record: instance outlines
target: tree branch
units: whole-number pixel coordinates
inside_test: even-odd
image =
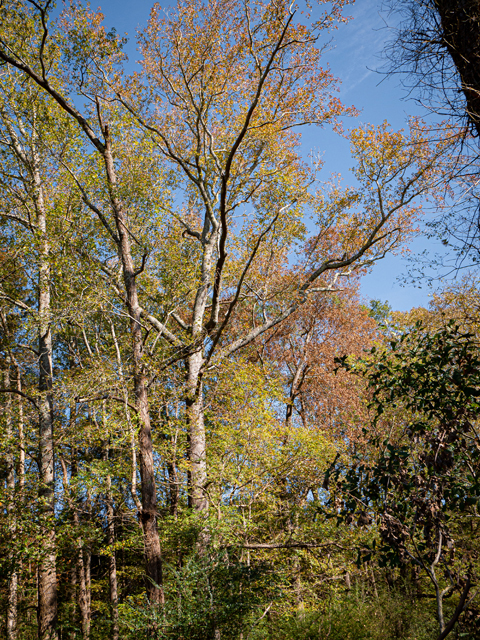
[[[452,630],[459,617],[463,611],[468,594],[471,587],[471,582],[470,577],[468,577],[463,591],[460,598],[459,602],[451,619],[443,631],[438,637],[437,640],[444,640],[449,634]]]

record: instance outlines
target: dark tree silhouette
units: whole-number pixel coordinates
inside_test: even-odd
[[[472,131],[477,138],[480,134],[480,0],[404,0],[400,2],[388,0],[387,4],[393,12],[400,13],[402,18],[395,37],[387,48],[386,53],[391,65],[390,72],[408,72],[408,83],[411,88],[420,90],[421,101],[440,113],[461,118],[467,117]]]

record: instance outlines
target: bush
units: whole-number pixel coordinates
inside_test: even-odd
[[[435,617],[434,604],[411,600],[401,593],[386,592],[378,598],[362,599],[354,595],[342,595],[326,605],[324,610],[306,613],[303,621],[296,615],[275,622],[272,629],[264,628],[255,636],[255,640],[429,640],[436,637],[437,627]]]
[[[121,606],[122,640],[132,639],[137,640],[149,639],[162,640],[214,640],[216,630],[220,631],[222,640],[233,640],[239,637],[240,631],[250,628],[249,620],[264,607],[266,599],[275,599],[279,591],[275,574],[269,567],[261,565],[251,568],[242,563],[229,561],[227,554],[223,553],[213,558],[193,556],[179,569],[169,568],[165,591],[166,600],[165,607],[161,610],[152,608],[144,597],[130,598]]]

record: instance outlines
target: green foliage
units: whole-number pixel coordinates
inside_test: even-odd
[[[135,639],[148,638],[154,621],[155,637],[161,640],[184,638],[191,640],[214,640],[216,628],[221,632],[221,637],[226,640],[238,638],[241,630],[247,630],[252,624],[252,617],[264,607],[266,601],[276,599],[280,593],[280,586],[278,576],[270,566],[257,564],[254,568],[229,557],[228,552],[222,552],[213,557],[193,556],[187,560],[178,568],[171,566],[167,567],[166,592],[166,606],[160,610],[152,607],[141,597],[130,597],[121,605],[122,637]]]
[[[377,597],[363,597],[360,593],[340,596],[330,601],[321,612],[315,611],[309,612],[302,618],[297,615],[275,622],[276,635],[267,635],[265,628],[260,635],[255,636],[255,640],[271,639],[282,640],[431,640],[435,632],[435,627],[432,623],[433,612],[421,602],[413,600],[400,591],[390,592],[386,590]]]
[[[475,424],[479,414],[480,376],[480,357],[477,345],[471,334],[461,332],[452,324],[434,335],[425,334],[419,326],[412,332],[390,343],[390,349],[377,353],[373,348],[371,361],[351,365],[344,359],[341,364],[367,378],[371,396],[370,406],[374,411],[372,429],[364,431],[370,446],[369,451],[357,452],[353,464],[341,482],[345,497],[344,514],[370,510],[380,514],[384,559],[393,562],[406,561],[413,552],[407,548],[407,542],[413,535],[419,544],[418,550],[428,555],[439,535],[448,536],[452,509],[467,514],[480,500],[480,453]]]
[[[381,326],[386,326],[391,315],[392,309],[388,301],[382,302],[381,300],[371,299],[369,307],[369,315]]]
[[[336,475],[342,504],[337,516],[349,524],[355,517],[365,525],[375,521],[378,528],[380,545],[373,544],[371,550],[379,553],[380,566],[400,566],[410,563],[429,577],[436,593],[440,629],[444,626],[442,609],[444,597],[457,591],[468,593],[471,577],[478,574],[478,558],[470,536],[478,534],[478,527],[473,524],[480,498],[480,442],[477,434],[480,388],[480,353],[474,336],[451,323],[435,334],[426,333],[419,324],[410,332],[380,351],[373,348],[370,359],[355,363],[342,358],[341,365],[367,379],[373,418],[371,427],[364,430],[366,445],[355,452],[351,465],[343,471],[337,466]]]
[[[442,566],[455,591],[477,562],[476,525],[466,528],[480,496],[476,431],[479,359],[468,335],[404,337],[357,366],[370,383],[372,426],[362,441],[357,427],[365,415],[364,388],[347,375],[333,376],[333,355],[346,352],[345,367],[373,341],[390,335],[392,313],[387,303],[372,301],[370,316],[359,306],[355,283],[368,264],[400,245],[414,230],[421,200],[444,179],[442,161],[456,132],[440,135],[415,120],[408,133],[367,125],[350,134],[358,188],[343,190],[334,178],[330,189],[317,181],[317,168],[300,155],[300,125],[333,123],[352,111],[330,96],[336,81],[320,64],[320,35],[338,20],[348,0],[322,1],[326,13],[313,19],[276,0],[216,2],[181,1],[166,14],[156,5],[138,42],[143,60],[138,74],[123,75],[124,40],[102,25],[103,16],[81,2],[66,3],[60,15],[52,3],[17,0],[0,4],[0,447],[0,616],[18,618],[18,638],[76,640],[215,640],[242,640],[423,638],[433,616],[430,603],[417,613],[419,598],[382,590],[396,579],[375,564],[374,546],[380,539],[383,565],[430,562],[435,544],[457,543]],[[337,472],[337,492],[329,513],[343,516],[342,527],[321,516],[330,478]],[[303,223],[304,213],[319,223],[314,232]]]

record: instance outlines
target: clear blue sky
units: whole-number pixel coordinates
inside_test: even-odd
[[[340,97],[345,103],[355,105],[362,112],[357,120],[345,122],[347,126],[356,126],[361,122],[379,124],[386,120],[395,128],[401,128],[409,115],[420,113],[419,109],[412,100],[405,100],[405,92],[398,77],[388,77],[375,71],[383,66],[381,55],[385,42],[393,35],[388,27],[392,26],[395,18],[381,11],[381,0],[358,0],[345,12],[354,19],[333,33],[331,48],[325,53],[324,60],[342,81]],[[361,292],[367,300],[371,298],[389,301],[394,309],[406,310],[416,306],[426,306],[431,289],[425,284],[401,286],[399,279],[407,272],[407,262],[400,256],[389,256],[378,263],[364,279]],[[115,27],[119,34],[127,33],[130,40],[128,51],[131,63],[135,62],[137,56],[134,45],[136,29],[146,24],[152,4],[151,0],[102,0],[99,4],[105,16],[106,27]],[[351,163],[348,143],[332,133],[311,128],[304,132],[304,148],[324,154],[325,172],[341,173],[347,179]],[[422,237],[415,240],[411,246],[412,255],[425,249],[434,253],[441,250],[441,245]]]
[[[340,27],[335,36],[334,49],[326,55],[332,70],[342,81],[340,96],[345,103],[354,104],[361,112],[357,122],[379,124],[386,120],[395,128],[403,128],[409,115],[426,115],[413,100],[407,99],[406,90],[400,86],[400,76],[389,77],[379,70],[386,68],[382,56],[385,43],[392,37],[392,31],[396,18],[381,10],[381,0],[358,0],[346,12],[354,18],[349,23]],[[388,300],[394,309],[405,310],[418,306],[427,306],[431,289],[425,282],[418,282],[414,285],[402,286],[401,281],[408,269],[407,259],[400,256],[388,256],[375,265],[370,274],[363,279],[362,292],[368,298]],[[328,148],[325,156],[329,170],[337,170],[346,176],[348,171],[349,158],[347,145],[335,151],[332,158]],[[411,256],[426,250],[433,255],[438,252],[443,253],[443,246],[438,242],[421,237],[413,241],[410,246]]]

